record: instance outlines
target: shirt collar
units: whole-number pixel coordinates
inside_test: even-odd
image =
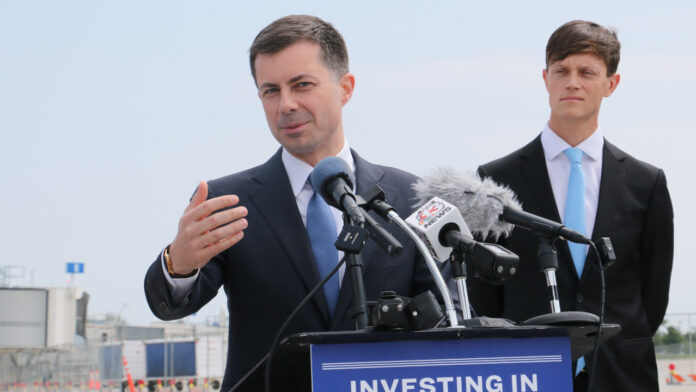
[[[283,146],[281,157],[289,179],[295,198],[300,193],[307,182],[307,180],[313,169],[313,167],[291,154]],[[347,139],[344,139],[344,144],[342,149],[336,156],[343,159],[348,165],[353,173],[355,173],[355,164]]]
[[[541,142],[547,161],[551,161],[555,159],[567,149],[571,147],[569,144],[560,137],[549,127],[547,122],[541,134]],[[602,131],[600,126],[585,140],[575,147],[583,151],[583,153],[593,160],[601,159],[604,142],[603,132]]]

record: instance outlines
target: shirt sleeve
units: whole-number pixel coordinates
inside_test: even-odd
[[[173,301],[178,304],[181,303],[192,290],[200,271],[199,269],[193,276],[184,278],[172,278],[168,272],[164,256],[164,249],[160,254],[161,265],[162,265],[164,275],[171,289],[171,293]]]

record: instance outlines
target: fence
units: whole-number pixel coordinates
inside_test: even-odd
[[[114,392],[128,389],[129,375],[137,392],[155,391],[162,392],[211,392],[219,390],[225,367],[227,348],[226,329],[204,330],[193,328],[176,328],[175,332],[158,339],[130,340],[114,339],[80,342],[67,346],[48,349],[29,349],[0,352],[0,392],[56,392],[60,391],[81,392],[95,391]],[[182,348],[187,348],[186,352],[176,352]]]
[[[661,390],[670,390],[669,388],[679,388],[684,392],[696,390],[696,335],[696,313],[672,313],[666,315],[664,320],[654,338],[656,356],[658,360],[658,369],[661,385]]]
[[[219,389],[225,365],[227,348],[226,326],[210,329],[181,324],[168,324],[162,338],[157,339],[149,338],[127,340],[117,333],[111,335],[98,332],[101,338],[56,348],[0,352],[0,392],[55,392],[60,391],[83,392],[98,390],[113,392],[119,391],[126,387],[126,373],[122,365],[123,356],[128,360],[130,373],[138,392],[152,391],[163,392],[212,392]],[[672,313],[666,315],[665,320],[654,338],[656,355],[660,363],[661,379],[665,380],[666,364],[676,363],[679,371],[685,374],[696,374],[696,313]],[[175,374],[174,352],[173,343],[195,340],[195,377],[181,377]],[[111,352],[111,361],[105,360],[105,347],[120,344],[124,347],[116,354]],[[159,372],[147,369],[155,355],[160,355]],[[146,352],[149,348],[151,358],[147,359]]]
[[[96,345],[79,344],[69,346],[46,349],[28,349],[0,354],[0,387],[3,391],[20,389],[25,391],[50,389],[57,390],[64,390],[89,385],[90,379],[94,380],[97,370],[97,349]]]

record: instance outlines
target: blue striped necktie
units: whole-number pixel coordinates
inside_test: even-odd
[[[333,214],[330,207],[316,190],[317,188],[310,182],[314,192],[308,204],[306,228],[310,241],[312,250],[317,266],[320,279],[324,279],[335,267],[338,263],[338,251],[334,244],[337,238],[337,230]],[[331,279],[327,281],[323,288],[331,316],[333,317],[339,293],[339,275],[337,272]]]
[[[569,148],[564,151],[571,164],[564,218],[564,225],[586,236],[585,213],[585,180],[582,165],[583,151],[577,148]],[[579,278],[582,274],[585,262],[587,249],[586,245],[568,242],[569,249]],[[576,376],[580,373],[585,366],[584,357],[580,357],[576,364]]]

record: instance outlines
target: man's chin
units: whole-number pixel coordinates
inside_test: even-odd
[[[298,137],[299,138],[287,138],[281,142],[282,145],[287,151],[296,156],[299,156],[309,154],[315,151],[317,148],[316,144],[311,142],[312,141],[304,140]]]
[[[575,122],[579,121],[583,121],[591,117],[592,115],[586,111],[576,110],[562,110],[557,116],[560,120]]]

